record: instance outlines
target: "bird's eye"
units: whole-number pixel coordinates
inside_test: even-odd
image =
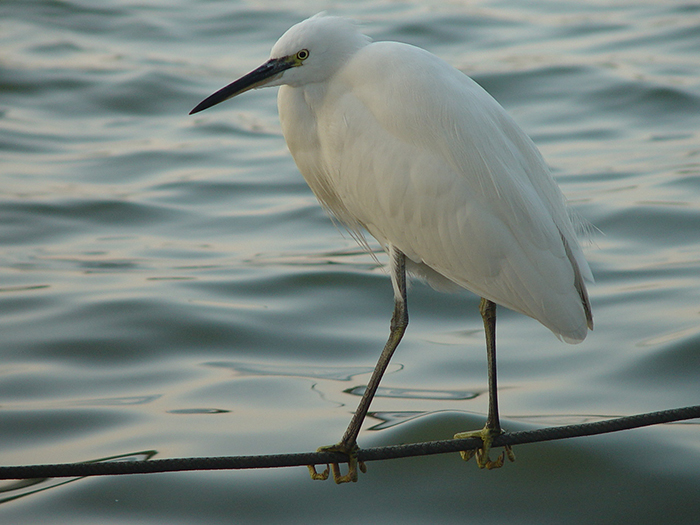
[[[302,61],[305,60],[309,57],[309,51],[305,49],[303,49],[296,53],[297,60],[298,59]]]

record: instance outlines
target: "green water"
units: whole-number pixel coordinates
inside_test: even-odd
[[[296,170],[279,130],[275,89],[253,92],[192,118],[186,113],[205,96],[263,62],[275,40],[291,25],[322,9],[360,19],[372,38],[403,41],[424,47],[474,77],[500,101],[537,143],[576,210],[601,230],[585,250],[597,282],[589,288],[597,327],[580,346],[563,345],[536,321],[501,309],[498,333],[502,423],[512,431],[699,404],[700,392],[700,7],[697,3],[564,1],[366,2],[4,0],[0,12],[0,465],[84,461],[156,450],[156,458],[307,451],[338,440],[360,398],[346,391],[365,384],[387,335],[393,300],[388,274],[327,219]],[[602,523],[697,523],[700,519],[700,429],[695,421],[609,435],[517,447],[517,462],[498,471],[482,472],[453,455],[376,463],[353,485],[311,482],[305,468],[262,471],[171,474],[46,481],[27,487],[1,481],[1,523]],[[382,384],[405,396],[377,398],[360,438],[361,447],[440,439],[484,425],[486,368],[478,298],[468,294],[442,295],[417,282],[409,292],[411,324]]]

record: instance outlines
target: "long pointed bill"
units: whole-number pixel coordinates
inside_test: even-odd
[[[275,79],[282,73],[295,65],[294,61],[290,60],[290,57],[271,59],[256,69],[221,89],[211,95],[198,104],[194,109],[190,111],[190,115],[200,112],[228,99],[252,89],[261,87]]]

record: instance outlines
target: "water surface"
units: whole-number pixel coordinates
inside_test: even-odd
[[[600,230],[585,251],[597,280],[589,289],[597,327],[582,345],[565,346],[534,320],[501,309],[498,336],[503,426],[518,430],[698,404],[700,397],[700,6],[691,3],[566,1],[372,2],[177,1],[158,2],[7,0],[1,4],[0,182],[0,463],[4,465],[71,462],[154,453],[156,458],[307,451],[340,439],[386,337],[393,300],[390,282],[383,268],[327,219],[294,166],[279,129],[275,89],[253,92],[192,118],[186,113],[205,96],[266,60],[271,45],[289,26],[322,9],[359,19],[372,38],[403,41],[424,47],[475,78],[498,99],[537,143],[576,210]],[[48,481],[23,488],[5,481],[0,519],[9,523],[244,523],[248,522],[401,523],[697,523],[700,512],[700,427],[692,421],[592,438],[517,447],[517,463],[485,473],[451,455],[371,464],[357,485],[310,482],[306,469],[176,474]],[[486,411],[486,366],[477,298],[469,294],[442,295],[417,282],[410,291],[411,324],[359,440],[364,447],[447,438],[456,432],[481,427]]]

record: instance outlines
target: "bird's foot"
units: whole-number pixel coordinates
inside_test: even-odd
[[[308,465],[309,472],[313,480],[324,480],[328,479],[330,470],[332,470],[335,483],[338,484],[358,481],[358,469],[364,473],[366,472],[366,465],[357,459],[359,448],[355,442],[352,446],[348,446],[342,443],[335,444],[337,445],[324,446],[317,449],[318,452],[339,452],[348,456],[348,471],[345,475],[341,475],[340,468],[338,463],[333,463],[325,468],[321,473],[317,472],[315,465]]]
[[[503,467],[506,455],[511,462],[515,461],[515,455],[510,445],[505,445],[503,451],[496,460],[491,460],[489,454],[494,439],[504,432],[499,429],[497,430],[486,427],[483,430],[458,433],[454,435],[454,439],[460,439],[476,437],[482,440],[482,447],[474,450],[460,451],[460,455],[465,462],[475,456],[479,468],[485,468],[489,470]]]

